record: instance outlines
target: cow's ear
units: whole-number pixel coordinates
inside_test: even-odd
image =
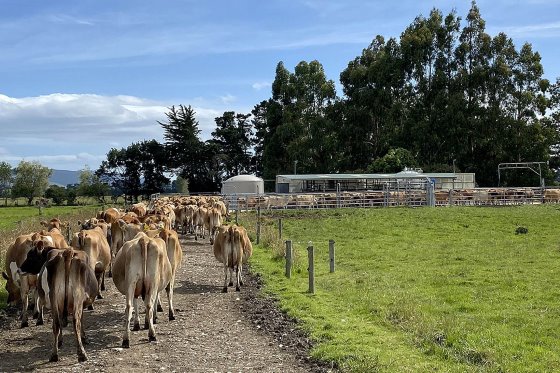
[[[40,224],[45,227],[49,225],[48,224],[46,221],[41,221]]]
[[[3,271],[2,273],[2,277],[6,280],[8,280],[8,278],[7,273]]]
[[[78,220],[77,223],[78,226],[81,226],[82,224],[81,220]]]

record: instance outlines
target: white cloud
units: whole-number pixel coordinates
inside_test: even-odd
[[[131,96],[106,96],[91,94],[67,94],[57,93],[43,96],[16,98],[0,94],[0,127],[3,133],[0,139],[0,161],[7,161],[14,165],[23,160],[35,160],[49,167],[59,169],[81,169],[86,165],[93,169],[97,168],[111,148],[125,147],[134,142],[155,139],[163,143],[163,129],[158,122],[167,122],[165,114],[172,104],[159,102]],[[199,99],[199,104],[194,108],[203,140],[208,138],[215,127],[214,118],[222,114],[221,108],[225,106],[221,103],[214,103]],[[225,103],[235,99],[231,94],[220,98]]]
[[[224,96],[220,96],[220,101],[221,99],[222,103],[227,104],[225,105],[233,103],[236,99],[236,97],[228,93]]]
[[[262,81],[260,82],[256,82],[252,84],[252,88],[258,91],[259,91],[265,88],[271,87],[271,83],[266,81]]]
[[[504,32],[509,35],[514,36],[530,36],[534,38],[539,37],[556,37],[560,36],[560,22],[552,22],[550,23],[545,23],[529,25],[519,26],[513,26],[504,28]]]

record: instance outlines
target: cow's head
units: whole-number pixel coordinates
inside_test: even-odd
[[[19,284],[14,281],[13,277],[5,272],[2,272],[2,276],[6,281],[5,288],[8,294],[7,301],[7,305],[14,305],[20,301],[21,297],[21,293],[20,289]]]

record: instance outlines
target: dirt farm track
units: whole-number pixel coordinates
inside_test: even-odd
[[[124,296],[117,291],[111,279],[106,280],[109,289],[104,293],[104,299],[96,300],[94,311],[85,311],[84,322],[89,343],[85,348],[89,359],[84,363],[77,363],[76,346],[71,324],[63,330],[64,344],[59,352],[60,362],[48,363],[52,346],[52,334],[50,314],[45,314],[45,326],[35,326],[35,320],[30,319],[30,328],[20,329],[14,308],[0,315],[0,372],[28,371],[45,372],[293,372],[326,372],[332,370],[307,358],[310,344],[306,337],[295,329],[295,323],[279,311],[272,300],[259,295],[259,279],[245,275],[246,285],[239,294],[231,288],[227,294],[221,293],[223,269],[213,256],[212,249],[207,240],[202,244],[189,239],[182,240],[184,259],[176,280],[174,303],[177,319],[173,321],[167,321],[167,302],[164,295],[162,301],[165,313],[158,313],[158,322],[156,326],[157,342],[148,342],[147,330],[131,332],[130,349],[121,348],[124,320]]]

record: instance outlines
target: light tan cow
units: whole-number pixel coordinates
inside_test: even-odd
[[[153,321],[158,293],[167,287],[172,277],[172,268],[166,251],[165,242],[159,238],[150,238],[142,232],[133,239],[125,243],[116,256],[113,268],[113,280],[118,290],[126,296],[125,321],[125,330],[123,336],[122,348],[130,348],[130,322],[132,315],[132,303],[134,303],[135,315],[134,330],[139,330],[138,297],[142,296],[146,307],[145,325],[149,330],[148,336],[150,341],[156,341],[156,336]]]
[[[227,286],[233,286],[233,274],[235,270],[236,287],[236,291],[240,291],[240,286],[243,286],[242,273],[242,266],[252,254],[252,245],[249,239],[246,231],[244,227],[233,225],[224,225],[219,227],[213,247],[215,258],[224,265],[224,284],[222,292],[227,293]],[[230,274],[230,280],[228,284],[228,269]]]
[[[83,344],[85,337],[83,325],[83,308],[91,306],[95,299],[98,287],[94,272],[85,260],[75,256],[73,249],[66,249],[46,262],[39,274],[38,292],[40,297],[47,308],[51,309],[53,321],[53,350],[49,361],[54,362],[58,361],[58,349],[62,344],[62,328],[67,325],[68,314],[72,314],[77,348],[78,361],[82,362],[88,360]]]
[[[74,249],[84,251],[89,257],[89,264],[95,274],[96,279],[98,283],[98,291],[97,296],[99,299],[103,299],[101,292],[105,287],[104,279],[106,270],[110,267],[111,261],[111,251],[105,235],[103,231],[100,227],[88,230],[82,230],[79,232],[74,234],[71,245]]]

